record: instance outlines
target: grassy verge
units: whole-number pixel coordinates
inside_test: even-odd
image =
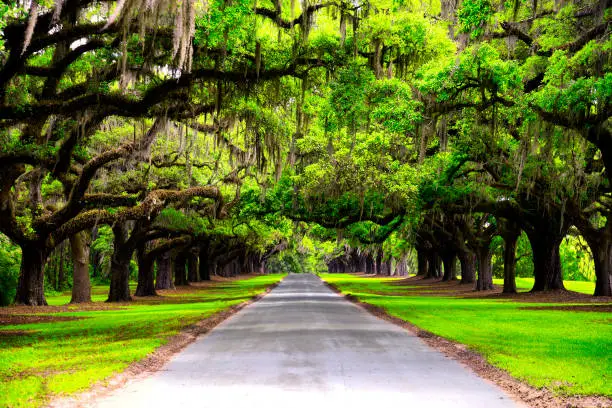
[[[415,286],[400,286],[391,278],[367,278],[344,274],[322,274],[322,278],[336,287],[344,293],[349,293],[362,301],[385,309],[388,313],[442,337],[459,342],[480,353],[492,364],[535,387],[545,387],[560,395],[599,395],[612,397],[612,315],[607,308],[598,309],[595,303],[589,303],[587,311],[566,310],[567,304],[551,303],[528,303],[505,299],[479,298],[463,298],[448,296],[430,296],[419,292]],[[582,282],[576,282],[578,288],[590,292]],[[573,287],[573,282],[565,287]]]
[[[131,304],[117,306],[100,303],[84,307],[70,306],[43,308],[0,308],[2,315],[19,313],[26,323],[0,326],[0,407],[35,407],[44,404],[51,396],[68,394],[83,390],[95,383],[123,370],[132,363],[145,357],[182,329],[198,321],[250,299],[281,279],[283,275],[267,275],[248,279],[215,283],[174,292],[168,291],[161,297],[150,299],[140,299]],[[51,305],[61,305],[70,300],[69,296],[63,295],[47,299]],[[94,300],[104,300],[108,288],[96,287],[94,291]],[[57,319],[45,322],[28,323],[29,319]]]
[[[579,281],[564,281],[564,285],[567,290],[573,291],[585,294],[592,295],[595,289],[595,282]],[[517,291],[522,292],[526,292],[531,290],[533,286],[534,282],[534,278],[516,278]],[[503,279],[493,279],[494,284],[498,285],[503,286]]]

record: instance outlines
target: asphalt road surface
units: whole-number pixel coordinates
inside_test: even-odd
[[[328,289],[316,275],[288,275],[281,284],[262,299],[241,310],[179,353],[160,371],[145,379],[136,381],[95,402],[96,407],[209,407],[219,408],[264,407],[277,408],[304,407],[315,408],[338,407],[356,408],[463,407],[515,407],[520,406],[502,391],[458,363],[426,345],[417,337],[397,326],[377,318]]]

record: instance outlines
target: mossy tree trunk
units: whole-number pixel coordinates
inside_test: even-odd
[[[593,228],[587,219],[582,225],[579,225],[580,230],[587,242],[591,251],[593,257],[595,269],[596,281],[594,296],[612,296],[612,219],[608,218],[603,228]]]
[[[442,260],[444,268],[443,281],[451,281],[457,279],[456,262],[456,253],[451,251],[447,251],[442,254]]]
[[[440,256],[433,250],[428,252],[427,256],[428,260],[428,266],[426,278],[438,278],[442,276],[441,269],[441,260]]]
[[[156,296],[157,294],[155,288],[153,267],[154,263],[153,257],[147,255],[145,244],[138,249],[138,282],[135,294],[137,296]]]
[[[476,255],[470,250],[466,250],[464,251],[460,251],[458,255],[461,267],[461,284],[474,284],[476,277]]]
[[[503,293],[516,293],[516,254],[517,242],[521,232],[520,228],[514,223],[502,221],[503,222],[499,222],[501,234],[504,241],[504,280]]]
[[[47,304],[44,293],[44,267],[48,253],[43,243],[39,242],[32,242],[21,246],[22,254],[19,279],[14,303],[19,305],[40,306],[46,306]]]
[[[187,253],[187,266],[188,272],[187,274],[188,278],[188,282],[196,282],[200,281],[199,276],[198,263],[199,253],[199,249],[196,247],[190,249]]]
[[[492,252],[490,248],[490,240],[487,239],[479,243],[479,244],[476,248],[476,255],[478,263],[478,275],[476,283],[476,290],[481,291],[494,289],[492,278],[492,269],[491,264]]]
[[[560,256],[560,245],[565,234],[548,235],[534,232],[528,233],[532,249],[534,269],[534,285],[531,292],[547,291],[550,290],[564,290],[562,275]]]
[[[113,242],[114,249],[111,258],[111,265],[110,274],[111,280],[109,294],[107,302],[123,302],[132,300],[129,287],[130,267],[130,263],[133,252],[125,246],[128,239],[129,230],[126,223],[117,223],[113,228],[114,239]]]
[[[203,251],[201,251],[199,255],[199,277],[201,281],[210,281],[211,279],[209,263],[207,257],[207,253]]]
[[[70,237],[70,241],[73,263],[73,280],[72,297],[70,303],[84,303],[91,302],[91,286],[89,272],[89,258],[90,250],[88,232],[82,231]]]
[[[171,257],[169,252],[165,252],[156,258],[157,266],[156,280],[155,285],[155,289],[159,290],[166,289],[175,289],[172,278],[172,266]]]
[[[427,254],[422,250],[417,249],[417,276],[425,276],[427,275],[428,265],[428,261]]]
[[[183,251],[179,251],[176,255],[173,263],[174,267],[175,286],[184,286],[188,284],[186,273],[186,264],[187,260],[186,255]]]

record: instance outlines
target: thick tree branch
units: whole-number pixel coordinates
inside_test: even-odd
[[[123,222],[129,220],[150,220],[156,217],[163,208],[172,203],[185,201],[196,197],[212,199],[216,201],[219,208],[222,207],[223,201],[222,195],[217,187],[208,186],[204,187],[195,187],[180,191],[168,190],[155,190],[149,193],[143,201],[139,205],[116,211],[109,209],[97,209],[86,211],[81,213],[62,225],[50,234],[47,244],[53,247],[58,243],[80,231],[90,228],[96,225],[103,224],[111,225],[117,222]]]
[[[271,19],[277,25],[282,28],[289,29],[295,26],[303,23],[304,17],[308,18],[312,14],[320,9],[335,5],[336,4],[332,2],[328,2],[309,6],[297,17],[292,20],[288,20],[281,18],[281,9],[273,10],[261,7],[257,7],[254,14]]]

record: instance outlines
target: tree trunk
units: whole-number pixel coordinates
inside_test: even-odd
[[[18,305],[41,306],[46,306],[47,304],[44,294],[44,267],[47,256],[47,251],[42,243],[30,243],[21,247],[22,254],[20,271],[16,294],[14,303]]]
[[[218,263],[217,266],[217,275],[223,277],[227,277],[227,264]]]
[[[608,224],[612,227],[612,222],[608,221],[603,233],[584,235],[591,250],[593,256],[596,276],[596,282],[594,296],[612,296],[612,234],[607,231],[609,227]]]
[[[209,281],[211,280],[209,264],[208,265],[207,253],[204,251],[200,251],[199,258],[199,277],[201,281]]]
[[[374,267],[373,264],[373,260],[371,256],[369,254],[366,258],[366,268],[365,273],[368,274],[372,274],[373,272]]]
[[[91,302],[91,286],[89,272],[89,246],[87,232],[82,231],[70,237],[70,241],[73,263],[73,280],[72,297],[70,303],[82,303]]]
[[[375,263],[374,269],[375,269],[374,273],[377,274],[382,274],[382,253],[380,252],[378,252],[375,258],[374,265]]]
[[[49,285],[56,290],[57,280],[58,258],[57,253],[59,248],[57,246],[54,251],[50,253],[47,260],[46,267],[44,268],[45,278]]]
[[[192,248],[188,253],[187,263],[188,265],[188,282],[199,282],[198,264],[198,260],[199,250]]]
[[[451,281],[457,279],[456,262],[456,255],[453,253],[445,253],[442,257],[442,261],[444,266],[444,270],[443,281]]]
[[[470,251],[463,251],[459,253],[459,257],[461,268],[461,279],[460,284],[474,284],[476,276],[475,267],[476,261],[476,257],[474,253]]]
[[[59,291],[64,287],[65,281],[65,267],[64,258],[65,246],[65,242],[63,242],[60,246],[60,250],[58,254],[59,259],[58,270],[58,274],[56,282],[56,290]]]
[[[149,256],[146,253],[145,247],[143,245],[138,252],[138,282],[135,294],[135,296],[157,296],[154,283],[153,263],[153,259]]]
[[[441,260],[437,253],[433,251],[431,251],[428,256],[428,268],[426,278],[437,278],[441,276]]]
[[[129,283],[130,269],[130,263],[131,257],[117,256],[114,253],[111,259],[111,269],[110,273],[111,279],[109,294],[107,302],[118,302],[131,301],[132,299],[130,295]]]
[[[477,248],[476,253],[477,258],[478,262],[478,276],[476,284],[476,290],[480,291],[489,290],[493,290],[492,273],[491,260],[492,254],[490,248],[490,241],[486,240],[488,241],[484,243]]]
[[[174,262],[175,286],[183,286],[188,285],[186,274],[186,255],[182,252],[178,252],[176,256]]]
[[[393,268],[393,260],[391,257],[387,262],[387,269],[390,277],[395,275],[395,271]]]
[[[383,276],[389,276],[389,274],[388,265],[386,261],[382,261],[381,259],[379,274]]]
[[[407,261],[405,255],[403,255],[398,261],[396,265],[396,274],[399,276],[404,276],[408,275]]]
[[[559,249],[563,236],[551,236],[547,234],[532,233],[528,235],[532,247],[534,270],[534,285],[531,292],[554,290],[564,290],[560,258]]]
[[[59,266],[57,272],[57,286],[56,290],[61,291],[66,285],[66,264],[65,260],[66,246],[66,240],[60,244],[60,251],[58,255],[59,257]]]
[[[517,241],[520,235],[520,231],[514,232],[507,231],[503,234],[504,244],[504,282],[503,293],[517,293],[515,280],[516,270],[516,253]]]
[[[601,248],[595,256],[595,251],[592,251],[595,263],[596,283],[594,294],[594,296],[612,296],[612,244],[608,240],[607,245],[601,245]]]
[[[157,270],[155,286],[155,290],[170,289],[175,289],[172,279],[172,264],[170,254],[169,252],[166,252],[157,257]]]
[[[428,261],[427,254],[422,250],[417,250],[417,276],[424,276],[428,275]]]
[[[362,255],[360,255],[359,258],[359,263],[358,272],[365,273],[366,273],[367,269],[367,260],[366,256]]]
[[[130,261],[132,257],[132,252],[125,247],[129,232],[127,226],[122,223],[118,223],[113,228],[114,239],[113,244],[114,249],[111,258],[111,265],[110,274],[111,280],[109,294],[107,302],[123,302],[132,300],[129,287],[130,265]]]

